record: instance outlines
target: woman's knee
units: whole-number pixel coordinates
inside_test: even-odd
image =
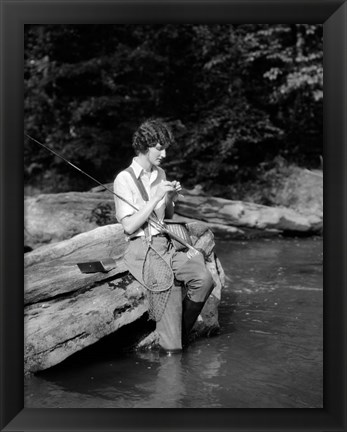
[[[205,301],[208,296],[211,292],[214,286],[214,281],[212,276],[209,270],[206,268],[200,271],[198,275],[192,280],[190,284],[188,284],[188,289],[190,293],[189,297],[191,297],[193,301],[199,301],[197,302]]]
[[[201,277],[201,286],[204,290],[205,292],[210,293],[210,292],[214,285],[214,281],[211,273],[206,267],[205,270],[202,274]]]

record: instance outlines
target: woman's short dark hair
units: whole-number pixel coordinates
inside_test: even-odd
[[[162,146],[166,147],[174,142],[174,138],[170,129],[168,125],[159,119],[150,119],[143,122],[138,128],[134,134],[132,144],[136,154],[143,153],[147,152],[148,148],[153,147],[159,144]]]

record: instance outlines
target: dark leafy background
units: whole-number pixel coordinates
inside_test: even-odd
[[[322,25],[267,25],[168,25],[25,25],[24,99],[25,132],[35,137],[104,183],[112,182],[117,172],[126,167],[132,159],[131,136],[139,123],[148,117],[162,117],[172,126],[177,142],[168,152],[165,168],[169,178],[180,179],[186,188],[199,184],[208,192],[229,198],[242,199],[251,186],[263,191],[257,201],[266,203],[266,184],[278,181],[278,175],[287,175],[290,166],[316,168],[321,164],[323,116]],[[88,179],[34,143],[24,140],[24,174],[27,193],[87,190],[94,186]]]

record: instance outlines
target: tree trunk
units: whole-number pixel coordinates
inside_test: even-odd
[[[145,289],[127,272],[122,259],[126,245],[120,223],[97,228],[61,242],[39,248],[25,255],[25,291],[24,295],[25,335],[25,372],[30,373],[46,369],[59,363],[73,354],[143,317],[148,309]],[[200,223],[189,224],[194,244],[205,251],[207,258],[207,265],[216,281],[216,286],[206,304],[195,330],[200,334],[208,333],[218,328],[218,306],[224,281],[224,273],[219,261],[214,252],[213,234],[207,227]],[[112,269],[105,273],[99,273],[82,274],[76,264],[81,262],[108,259],[112,259]],[[137,341],[138,347],[144,348],[157,342],[157,335],[153,333],[148,337]]]

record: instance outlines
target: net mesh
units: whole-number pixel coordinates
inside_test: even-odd
[[[174,280],[174,275],[170,266],[158,252],[149,244],[146,252],[142,270],[142,275],[143,281],[147,289],[147,294],[149,309],[149,314],[150,318],[159,321],[163,314],[170,295]]]
[[[159,292],[153,292],[149,291],[147,292],[148,304],[148,308],[149,318],[157,322],[161,319],[164,312],[172,290],[171,288],[167,290]]]

